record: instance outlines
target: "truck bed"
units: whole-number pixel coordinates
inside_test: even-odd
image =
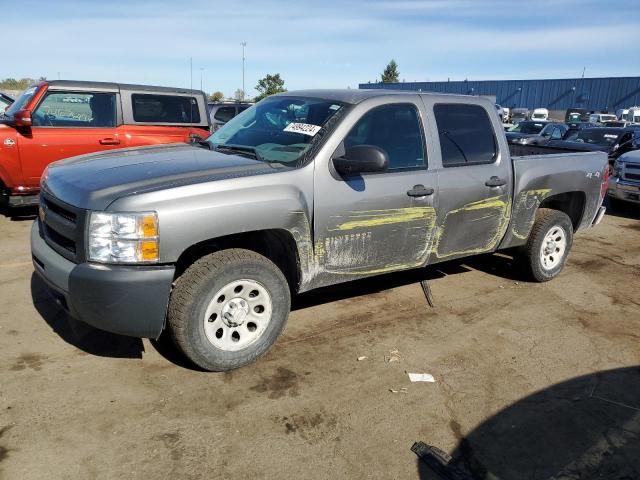
[[[510,153],[512,157],[533,156],[542,155],[559,154],[563,154],[580,152],[584,153],[584,150],[578,149],[558,147],[538,145],[529,145],[509,144]]]

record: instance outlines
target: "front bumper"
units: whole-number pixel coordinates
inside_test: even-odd
[[[174,266],[119,266],[84,263],[76,264],[64,258],[49,246],[40,236],[37,220],[31,230],[31,248],[35,272],[43,279],[60,305],[68,311],[72,317],[105,331],[136,337],[158,338],[163,329],[175,270]]]
[[[640,203],[640,183],[636,182],[631,182],[623,180],[617,177],[610,177],[608,185],[608,195],[613,198],[634,203]]]

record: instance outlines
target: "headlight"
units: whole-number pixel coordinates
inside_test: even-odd
[[[619,177],[620,175],[622,166],[619,160],[617,158],[614,163],[612,175],[616,177]]]
[[[89,226],[88,257],[89,261],[104,263],[142,263],[157,262],[159,258],[158,216],[156,212],[122,213],[91,212]]]
[[[521,144],[525,144],[527,140],[524,136],[523,138],[520,138],[516,139],[516,142]]]

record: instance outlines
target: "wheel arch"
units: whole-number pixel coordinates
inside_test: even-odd
[[[297,292],[301,279],[300,261],[296,242],[290,231],[283,229],[267,229],[228,235],[204,240],[188,247],[181,253],[176,263],[176,279],[180,276],[187,268],[199,259],[211,253],[231,248],[242,248],[262,255],[272,261],[283,272],[292,292]]]
[[[560,211],[566,214],[571,220],[574,232],[578,229],[582,222],[585,210],[586,200],[586,196],[584,192],[580,191],[570,191],[549,196],[542,201],[538,208],[539,209],[544,208],[556,210]]]

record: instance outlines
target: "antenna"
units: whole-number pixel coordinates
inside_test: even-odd
[[[190,94],[193,89],[193,60],[191,56],[190,59]],[[193,104],[191,103],[191,99],[189,99],[190,101],[190,122],[192,125],[193,121]]]
[[[242,50],[242,96],[241,101],[244,101],[245,91],[245,48],[247,44],[246,41],[242,41],[244,42],[241,42]]]

